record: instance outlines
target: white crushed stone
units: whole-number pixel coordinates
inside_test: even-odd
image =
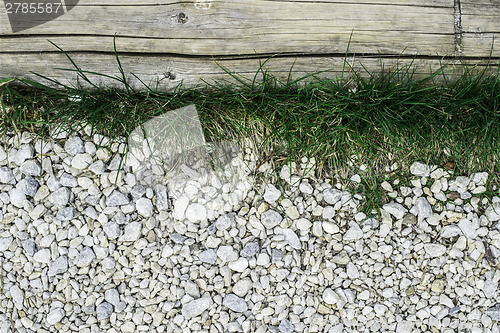
[[[44,158],[39,160],[41,143],[25,132],[17,143],[12,134],[6,134],[0,141],[0,261],[3,291],[0,295],[0,332],[10,331],[11,323],[18,332],[93,332],[104,331],[127,332],[226,331],[249,332],[361,332],[367,329],[378,332],[454,331],[498,332],[500,317],[499,289],[500,235],[500,197],[493,197],[492,203],[476,195],[485,192],[489,173],[483,172],[456,177],[439,167],[417,162],[410,165],[411,184],[403,187],[395,181],[384,181],[381,186],[391,200],[380,209],[381,217],[371,218],[357,209],[364,198],[327,179],[316,180],[313,173],[304,171],[311,161],[304,157],[300,165],[290,164],[279,170],[285,186],[262,183],[257,186],[239,174],[234,181],[221,174],[215,175],[200,164],[182,165],[180,174],[173,175],[146,163],[156,153],[135,147],[130,161],[120,167],[120,144],[97,149],[98,142],[110,141],[101,135],[90,138],[88,129],[76,136],[62,132],[59,141],[48,142],[42,147]],[[226,166],[239,166],[243,160],[252,168],[257,165],[250,150],[245,149]],[[268,162],[258,169],[263,173],[271,171]],[[362,181],[364,174],[349,177],[354,181]]]

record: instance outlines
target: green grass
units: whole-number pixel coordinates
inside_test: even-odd
[[[402,179],[399,186],[409,182],[408,168],[413,161],[420,161],[441,166],[448,162],[454,162],[453,173],[466,175],[478,171],[488,171],[490,175],[486,197],[494,195],[499,184],[500,126],[500,75],[486,75],[486,68],[479,72],[471,67],[456,80],[437,85],[433,81],[442,73],[441,69],[422,79],[415,79],[412,66],[382,70],[380,75],[371,75],[365,80],[355,75],[354,86],[348,87],[343,77],[335,80],[319,80],[314,74],[295,81],[282,82],[261,68],[254,78],[261,74],[262,80],[248,80],[229,72],[240,84],[235,85],[217,84],[204,91],[185,90],[179,89],[171,93],[160,93],[147,87],[141,91],[134,91],[125,80],[125,76],[114,78],[123,84],[123,89],[101,89],[85,90],[68,86],[52,81],[58,89],[23,79],[4,80],[0,82],[0,137],[7,131],[31,131],[47,137],[50,125],[57,123],[70,124],[75,131],[89,124],[94,131],[114,139],[127,136],[132,130],[147,120],[163,113],[192,103],[196,105],[207,141],[234,140],[241,142],[246,136],[258,145],[256,152],[261,162],[270,161],[277,167],[295,161],[299,165],[302,156],[315,157],[318,164],[318,177],[329,176],[349,185],[352,191],[366,195],[362,210],[370,214],[389,199],[379,185],[385,180]],[[75,64],[74,72],[83,80],[92,84],[84,72]],[[361,184],[352,184],[348,178],[357,173],[361,176]],[[358,169],[362,165],[367,166],[365,171]],[[124,73],[117,56],[120,72]]]

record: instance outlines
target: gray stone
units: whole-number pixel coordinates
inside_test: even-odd
[[[396,329],[396,333],[412,333],[413,331],[414,325],[415,323],[411,321],[402,321],[398,323]]]
[[[408,211],[407,209],[400,204],[396,203],[388,203],[384,205],[383,205],[382,209],[392,215],[398,220],[403,218],[404,216]]]
[[[292,169],[291,171],[290,166],[285,164],[286,165],[283,165],[281,170],[280,173],[280,178],[284,180],[289,179],[291,178],[292,174]]]
[[[83,212],[83,214],[91,218],[92,219],[96,220],[98,219],[98,215],[97,212],[94,207],[90,206],[88,206]]]
[[[31,160],[26,160],[20,167],[20,172],[26,175],[27,176],[40,176],[41,169],[40,167],[35,161]]]
[[[121,167],[123,168],[123,164],[121,155],[117,155],[119,154],[115,155],[108,165],[108,169],[111,170],[118,170],[121,163]]]
[[[339,265],[346,265],[350,260],[350,258],[348,254],[345,250],[342,250],[342,251],[332,257],[331,261],[336,264]]]
[[[10,246],[13,241],[13,237],[11,236],[7,236],[9,237],[0,237],[0,252],[3,252],[7,250]]]
[[[97,175],[100,175],[104,173],[106,169],[106,167],[103,161],[99,160],[90,165],[88,168],[90,171]]]
[[[4,161],[7,157],[7,154],[4,148],[2,148],[4,147],[0,145],[0,162]]]
[[[217,251],[217,256],[224,262],[234,261],[238,259],[238,253],[234,250],[232,246],[226,245],[224,246],[220,246]]]
[[[33,153],[34,153],[33,149],[30,145],[25,144],[21,145],[17,152],[13,157],[13,162],[20,166],[24,163],[25,160],[30,159],[33,157]]]
[[[334,205],[340,200],[341,200],[343,194],[342,191],[341,191],[337,189],[333,189],[329,188],[331,189],[325,189],[323,192],[323,200],[329,204],[330,205]]]
[[[267,210],[261,214],[261,222],[266,228],[271,229],[275,227],[276,225],[280,224],[283,219],[281,215],[277,212],[274,210]]]
[[[154,191],[156,198],[156,206],[158,210],[167,210],[169,207],[168,194],[166,185],[158,184],[154,186]]]
[[[98,195],[90,195],[85,198],[85,203],[89,205],[96,206],[98,203],[100,199],[100,196]]]
[[[62,221],[67,221],[72,220],[75,215],[75,209],[71,206],[69,206],[59,210],[56,216],[56,218]]]
[[[495,222],[499,220],[500,220],[500,202],[495,202],[487,208],[484,213],[487,218],[490,222]]]
[[[500,321],[500,303],[498,303],[494,306],[489,308],[485,311],[485,314],[491,318],[493,320]]]
[[[411,213],[407,213],[409,214],[405,214],[404,218],[402,223],[407,226],[411,226],[417,224],[417,217]]]
[[[272,203],[279,199],[281,195],[281,193],[273,184],[269,184],[266,186],[266,190],[263,197],[264,197],[264,200],[270,203]]]
[[[446,252],[446,246],[445,246],[441,244],[426,243],[424,246],[425,252],[431,256],[432,257],[439,257],[443,256]]]
[[[33,254],[33,260],[40,263],[47,264],[50,262],[50,258],[51,254],[49,249],[47,248],[43,248]]]
[[[307,182],[302,182],[299,186],[299,190],[303,193],[308,194],[312,194],[314,190],[312,186]]]
[[[334,326],[333,326],[329,329],[328,333],[343,333],[344,331],[344,325],[342,324],[338,324]]]
[[[48,196],[48,200],[54,205],[58,207],[63,207],[67,205],[69,201],[70,195],[70,191],[68,188],[64,187],[60,187],[51,194]]]
[[[65,313],[64,309],[60,308],[57,308],[50,311],[46,318],[46,320],[49,325],[50,326],[54,325],[58,323],[64,318],[65,314]]]
[[[64,139],[68,137],[71,131],[68,125],[65,125],[61,124],[56,126],[52,129],[52,130],[50,134],[51,138],[56,139]]]
[[[475,183],[478,186],[485,186],[488,178],[488,173],[486,172],[479,172],[472,175],[471,176],[471,181]]]
[[[188,197],[184,195],[179,198],[176,199],[174,203],[174,207],[172,215],[175,219],[182,220],[185,218],[185,212],[188,206],[190,201],[189,197]]]
[[[492,255],[495,259],[500,258],[500,249],[492,245],[490,245],[490,250]]]
[[[63,173],[60,177],[60,179],[59,180],[61,185],[66,187],[70,187],[70,188],[78,186],[78,184],[76,180],[72,175],[67,173]]]
[[[183,305],[182,310],[182,314],[184,318],[188,319],[199,316],[201,314],[206,310],[212,306],[213,302],[213,300],[209,297],[205,297],[197,299],[196,299]]]
[[[360,227],[358,223],[353,223],[351,226],[344,235],[343,238],[344,241],[350,241],[357,240],[363,238],[363,232]]]
[[[478,235],[477,230],[474,226],[472,222],[466,219],[461,219],[458,224],[458,226],[464,235],[469,239],[475,239],[477,236]]]
[[[236,282],[233,287],[232,290],[237,296],[243,297],[249,292],[252,287],[253,283],[250,279],[244,278],[246,279],[241,279]]]
[[[282,333],[292,333],[294,330],[294,325],[287,319],[283,319],[280,323],[278,327],[278,330]]]
[[[66,272],[68,268],[68,260],[67,256],[64,255],[59,257],[56,260],[52,261],[49,265],[49,269],[47,274],[49,277],[54,276],[58,274]]]
[[[184,244],[188,237],[184,235],[182,235],[178,233],[173,233],[169,235],[173,242],[177,243],[178,244]]]
[[[31,239],[27,239],[21,242],[21,244],[24,250],[29,257],[33,257],[35,253],[36,245],[35,247],[35,242],[34,240],[30,238]],[[0,250],[3,251],[1,248],[1,246],[0,245]],[[1,245],[1,240],[0,243]]]
[[[230,213],[224,215],[222,215],[216,220],[215,225],[218,230],[227,230],[231,227],[235,220],[234,215]]]
[[[73,157],[71,161],[71,166],[76,169],[81,170],[83,170],[87,168],[93,163],[93,159],[90,155],[86,153],[81,153],[83,154],[78,154]]]
[[[88,315],[93,314],[95,314],[95,304],[91,304],[87,306],[83,306],[82,309],[83,312]]]
[[[131,220],[125,216],[125,214],[121,211],[120,210],[116,212],[111,220],[121,225],[126,223]]]
[[[297,249],[301,249],[302,245],[299,238],[293,230],[289,229],[285,229],[280,227],[276,227],[276,231],[275,229],[276,234],[280,234],[284,236],[286,241],[292,248]]]
[[[26,195],[30,196],[34,196],[39,188],[39,184],[33,177],[29,176],[18,182],[19,183],[15,186],[20,190]]]
[[[466,200],[472,197],[472,194],[470,192],[466,191],[460,193],[460,197],[462,200]]]
[[[184,289],[188,295],[189,295],[195,298],[199,298],[200,296],[200,290],[197,284],[194,282],[190,280],[188,281],[187,281],[184,287]]]
[[[14,180],[14,176],[13,172],[10,168],[3,166],[5,167],[0,167],[0,182],[5,184],[9,184],[10,183]]]
[[[146,198],[141,198],[136,201],[136,209],[139,214],[147,218],[147,217],[151,217],[153,214],[153,206],[152,201]]]
[[[356,266],[352,262],[348,262],[346,268],[346,272],[349,278],[353,280],[359,278],[359,272]]]
[[[85,149],[83,141],[78,137],[75,136],[70,138],[65,142],[64,148],[67,153],[73,156],[79,154],[84,153]]]
[[[61,183],[60,182],[54,175],[50,175],[46,182],[46,184],[50,191],[53,192],[60,188],[61,187]]]
[[[250,257],[254,255],[258,252],[260,248],[258,243],[256,242],[248,242],[243,248],[240,252],[240,255],[244,257]]]
[[[117,222],[111,221],[109,222],[107,222],[103,227],[103,229],[106,234],[108,238],[108,239],[113,240],[119,237],[120,233],[120,227]]]
[[[120,296],[118,290],[113,288],[114,289],[109,289],[105,291],[105,300],[111,304],[116,307],[120,302]]]
[[[429,166],[423,163],[419,162],[415,162],[410,166],[410,170],[411,174],[416,175],[414,176],[428,177],[430,173],[430,169]]]
[[[114,190],[106,199],[106,205],[112,207],[126,205],[130,203],[128,196],[124,194],[117,190]]]
[[[443,227],[440,234],[440,237],[447,238],[451,238],[457,236],[461,234],[461,230],[458,226],[454,224],[450,224]]]
[[[145,187],[139,184],[135,185],[137,186],[134,186],[130,192],[130,193],[135,200],[136,200],[142,197],[146,194],[146,190]]]
[[[82,248],[82,249],[77,257],[75,261],[75,264],[79,267],[84,267],[88,266],[96,259],[96,255],[91,247],[86,246]]]
[[[170,245],[166,244],[163,248],[161,252],[161,257],[164,258],[169,258],[174,252],[173,248]]]
[[[470,180],[468,177],[462,176],[457,176],[455,180],[459,189],[458,192],[462,192],[462,191],[466,190],[466,189],[470,182]]]
[[[272,248],[271,251],[271,261],[274,262],[272,263],[281,261],[284,255],[282,251],[280,249]]]
[[[18,284],[15,284],[10,287],[10,292],[14,305],[16,309],[21,310],[23,309],[24,297],[22,290],[16,285]]]
[[[142,223],[134,221],[126,225],[125,228],[123,235],[119,238],[119,241],[125,241],[129,242],[131,241],[135,241],[141,236],[142,224]]]
[[[422,197],[418,198],[415,205],[417,209],[417,217],[421,220],[432,216],[433,213],[431,205],[429,203],[426,198]]]
[[[339,296],[337,292],[336,292],[330,288],[326,288],[323,293],[323,299],[325,303],[332,305],[336,305],[339,309],[343,307],[345,305],[345,301]]]
[[[214,264],[216,261],[217,257],[217,253],[212,249],[208,249],[203,251],[198,254],[198,257],[202,262],[210,264]]]
[[[235,312],[244,312],[248,310],[248,306],[246,302],[243,298],[239,297],[236,295],[231,293],[231,294],[226,295],[223,300],[223,306],[224,306]]]
[[[18,208],[20,208],[24,207],[24,202],[26,199],[26,195],[20,190],[16,188],[12,188],[9,192],[9,195],[11,204]]]
[[[491,279],[487,279],[483,287],[483,291],[486,297],[495,299],[497,295],[498,283],[499,282]]]
[[[112,257],[106,257],[108,258],[104,258],[101,262],[101,266],[106,270],[111,270],[115,268],[116,263],[114,258]]]
[[[202,205],[198,203],[192,203],[187,207],[185,212],[185,216],[188,220],[192,222],[196,222],[203,221],[207,219],[207,211],[204,205]]]
[[[112,314],[114,310],[113,307],[113,305],[107,302],[103,302],[98,305],[97,304],[96,311],[97,319],[100,320],[102,320],[110,317]]]

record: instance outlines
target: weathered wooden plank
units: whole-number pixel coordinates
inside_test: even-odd
[[[500,1],[496,0],[461,0],[461,22],[463,34],[462,39],[462,55],[472,57],[487,57],[492,50],[492,57],[500,57]],[[493,37],[495,37],[495,41],[493,45]]]
[[[144,89],[144,85],[131,74],[136,74],[142,81],[153,87],[158,80],[158,90],[163,91],[171,91],[182,83],[182,88],[205,88],[217,81],[225,84],[237,82],[224,72],[224,68],[251,81],[258,71],[260,64],[265,60],[251,59],[238,59],[214,61],[209,59],[196,59],[180,57],[151,56],[139,58],[135,56],[121,55],[120,60],[130,85],[135,89]],[[30,70],[55,79],[65,84],[76,85],[76,74],[54,68],[73,68],[68,59],[60,54],[45,54],[19,55],[14,58],[6,54],[0,54],[0,72],[5,77],[13,77],[23,73],[23,77],[49,83],[28,72]],[[306,75],[320,71],[327,71],[316,75],[320,79],[335,79],[341,76],[345,58],[339,57],[283,57],[281,58],[272,58],[264,64],[263,69],[285,82],[293,68],[291,79],[297,79]],[[382,59],[386,70],[394,66],[398,63],[400,68],[413,62],[415,70],[415,78],[421,78],[438,69],[443,65],[449,66],[445,71],[448,79],[453,79],[453,71],[458,75],[463,68],[458,60],[408,59],[365,57],[349,57],[348,62],[359,76],[364,78],[369,77],[361,65],[373,70],[372,74],[378,75],[380,71],[380,63]],[[90,57],[86,54],[74,54],[73,59],[82,70],[92,70],[103,74],[121,77],[116,61],[112,55],[100,54],[94,54]],[[103,88],[115,87],[124,88],[118,82],[107,78],[88,75],[92,82]],[[491,71],[497,71],[500,65],[498,60],[492,64]],[[349,71],[349,66],[346,66],[346,78],[353,75]],[[444,77],[438,76],[436,81],[441,83]],[[256,79],[262,78],[260,73]]]
[[[258,61],[250,58],[264,58],[268,55],[279,54],[287,56],[274,58],[266,64],[266,68],[279,78],[286,78],[295,60],[292,76],[297,77],[327,69],[331,70],[318,76],[324,78],[335,78],[340,74],[351,34],[349,57],[362,54],[364,58],[357,57],[352,66],[363,76],[367,76],[359,61],[372,73],[377,74],[380,69],[379,53],[384,65],[390,67],[398,60],[393,57],[402,53],[409,58],[399,60],[403,65],[411,62],[410,56],[416,56],[416,77],[425,76],[442,64],[447,64],[459,71],[462,66],[449,56],[459,55],[467,62],[467,57],[488,57],[491,44],[490,35],[499,31],[500,11],[497,0],[462,0],[461,10],[457,10],[458,0],[423,0],[418,2],[407,0],[360,0],[352,1],[330,0],[199,0],[180,2],[162,0],[154,2],[141,0],[132,3],[121,0],[80,0],[72,10],[53,20],[18,33],[12,33],[5,13],[0,11],[0,78],[13,77],[39,78],[28,73],[33,71],[66,83],[76,83],[74,73],[53,69],[57,67],[71,68],[71,64],[48,40],[69,52],[79,66],[86,70],[111,75],[119,75],[113,52],[114,38],[122,62],[134,87],[141,88],[141,84],[129,73],[134,73],[150,84],[160,79],[159,90],[171,90],[181,82],[188,88],[206,87],[205,82],[230,78],[214,61],[246,77],[252,77],[258,69]],[[110,80],[98,77],[95,82],[102,87],[114,86]],[[498,69],[499,48],[495,46],[492,70]]]
[[[406,0],[399,0],[394,3],[380,0],[343,2],[337,1],[280,1],[246,0],[221,1],[200,0],[184,2],[167,1],[126,3],[122,0],[108,0],[96,3],[90,0],[80,0],[77,6],[62,17],[14,35],[7,24],[0,24],[0,52],[28,52],[53,51],[54,47],[46,39],[51,40],[66,51],[112,51],[112,36],[116,33],[117,49],[122,52],[161,53],[196,55],[264,54],[277,52],[319,54],[343,54],[347,49],[350,33],[353,32],[350,48],[350,52],[377,54],[399,54],[406,49],[406,54],[432,55],[451,55],[454,50],[453,0],[427,0],[419,4]],[[0,16],[1,22],[7,22],[3,12]]]

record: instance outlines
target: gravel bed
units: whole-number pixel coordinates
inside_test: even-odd
[[[397,182],[381,184],[392,200],[383,206],[380,219],[369,219],[357,209],[364,197],[352,194],[333,179],[314,179],[314,159],[303,158],[301,165],[284,166],[280,171],[285,187],[256,180],[249,173],[258,165],[248,145],[218,173],[201,163],[183,164],[169,175],[146,154],[131,150],[124,163],[119,163],[124,144],[113,144],[109,150],[98,145],[104,138],[86,129],[76,137],[61,131],[46,143],[27,132],[17,136],[7,133],[0,141],[0,332],[276,332],[499,332],[500,304],[498,285],[500,278],[500,198],[495,196],[491,202],[474,196],[485,191],[488,174],[484,172],[452,178],[448,171],[416,162],[411,165],[412,186],[399,186]],[[265,174],[271,172],[271,166],[265,162],[257,170]]]

